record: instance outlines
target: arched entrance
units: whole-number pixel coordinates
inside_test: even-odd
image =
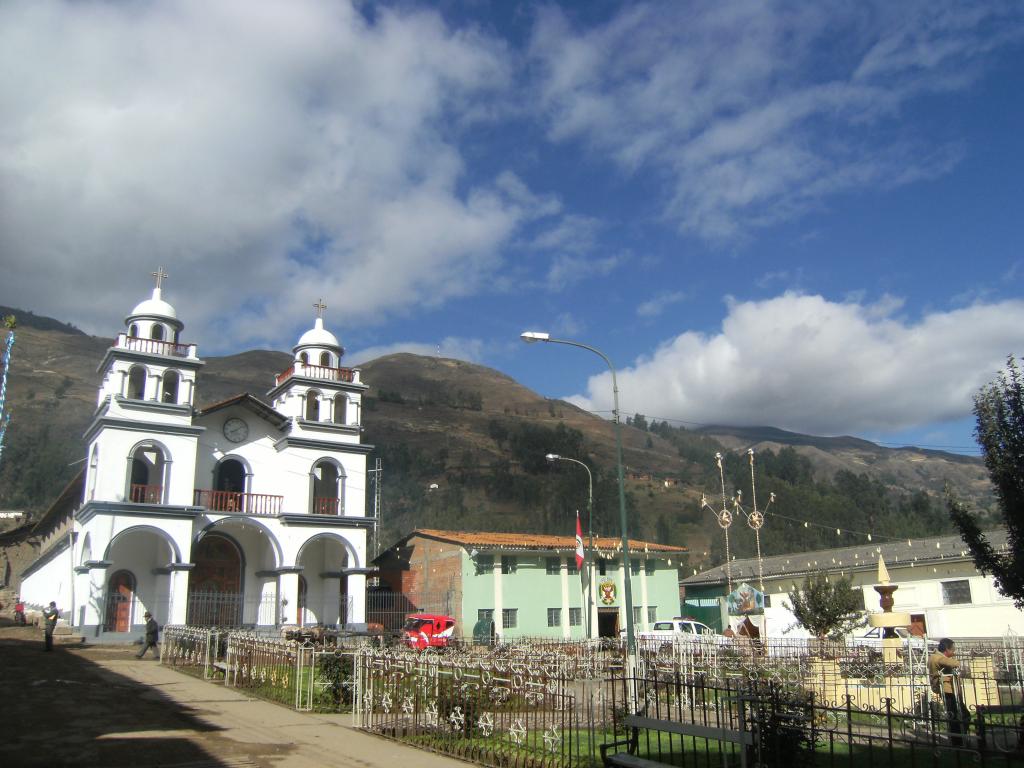
[[[187,618],[189,624],[204,626],[236,626],[242,623],[242,555],[236,543],[229,537],[212,531],[201,538],[192,548],[192,557],[195,567],[190,575]]]
[[[119,570],[112,575],[108,582],[104,630],[111,632],[129,632],[131,627],[131,615],[136,585],[135,576],[128,570]]]

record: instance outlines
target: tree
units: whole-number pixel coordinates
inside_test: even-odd
[[[843,577],[830,581],[823,570],[807,576],[800,592],[792,594],[792,604],[786,606],[794,615],[799,623],[819,639],[842,636],[864,623],[861,598],[859,594],[853,590],[851,580]]]
[[[1007,535],[1007,548],[1003,551],[997,551],[982,532],[977,518],[960,502],[946,492],[950,517],[972,554],[975,565],[982,573],[991,574],[1000,593],[1014,600],[1016,607],[1024,610],[1024,379],[1012,355],[1004,372],[974,395],[974,412],[977,422],[974,435],[982,450],[984,461],[993,485]]]

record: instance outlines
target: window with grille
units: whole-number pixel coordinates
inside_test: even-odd
[[[647,559],[644,563],[645,573],[649,576],[654,574],[655,570],[655,561],[652,559]]]
[[[635,559],[631,559],[630,564],[631,576],[639,576],[640,572],[641,564],[639,560]]]
[[[518,565],[516,556],[502,556],[501,561],[501,570],[503,574],[512,574],[517,571]]]
[[[479,575],[489,573],[493,571],[494,563],[494,555],[478,555],[476,558],[476,573]]]
[[[607,571],[608,561],[601,557],[598,561],[598,571],[601,576],[607,575]]]
[[[570,626],[580,626],[582,623],[582,608],[569,608],[569,618]]]
[[[575,556],[567,558],[566,562],[567,568],[567,573],[570,575],[577,575],[578,573]]]
[[[548,557],[546,560],[546,573],[549,575],[558,575],[560,572],[561,559],[556,557]]]
[[[969,580],[958,580],[954,581],[942,582],[943,603],[947,605],[962,604],[968,604],[972,602]]]
[[[652,623],[656,621],[657,617],[657,606],[649,606],[647,609],[647,617],[648,623]]]
[[[502,625],[504,629],[516,628],[518,624],[518,609],[502,609]]]
[[[642,613],[641,615],[642,608],[638,606],[633,606],[632,612],[634,625],[640,624]]]
[[[557,627],[561,626],[561,608],[547,608],[547,626],[552,627]]]

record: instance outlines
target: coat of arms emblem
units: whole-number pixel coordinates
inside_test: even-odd
[[[599,583],[600,600],[604,605],[609,605],[615,602],[616,596],[616,586],[612,580],[606,580]]]

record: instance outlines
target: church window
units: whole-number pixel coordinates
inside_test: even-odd
[[[334,422],[338,424],[347,424],[347,415],[346,411],[347,407],[347,397],[343,394],[337,394],[334,399]]]
[[[138,337],[138,325],[133,323],[129,329],[129,336],[134,337]]]
[[[158,504],[163,503],[167,464],[162,450],[154,444],[149,443],[138,446],[133,452],[130,457],[129,500],[136,503]]]
[[[308,364],[308,355],[305,351],[300,354],[300,359],[303,364],[304,365]]]
[[[163,376],[162,399],[163,403],[177,404],[180,377],[176,370],[167,370]]]
[[[343,470],[332,461],[322,460],[315,465],[312,472],[313,488],[312,512],[316,514],[337,515],[343,514],[344,508],[344,490],[345,476]]]
[[[315,390],[311,390],[306,393],[305,412],[305,419],[312,421],[319,421],[320,417],[320,408],[319,393]]]
[[[151,330],[151,338],[158,341],[164,339],[164,327],[158,323],[154,323]]]
[[[136,365],[131,368],[129,372],[127,397],[131,399],[144,399],[145,395],[146,373],[145,367]]]
[[[324,367],[331,367],[331,356],[329,352],[322,352],[320,356],[320,365]]]

